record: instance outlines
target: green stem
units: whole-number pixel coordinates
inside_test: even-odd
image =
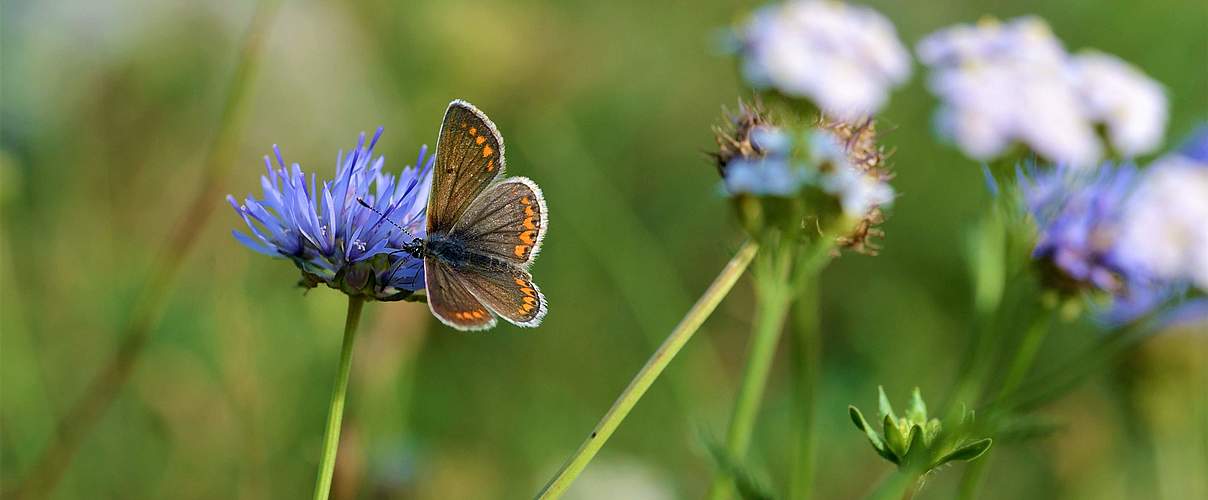
[[[350,296],[348,306],[340,360],[335,385],[332,392],[318,476],[314,496],[315,500],[326,500],[329,495],[337,454],[347,387],[350,375],[351,361],[356,333],[364,302],[360,297]]]
[[[910,500],[917,491],[918,484],[921,474],[911,468],[896,468],[893,473],[879,484],[877,488],[866,497],[869,500]]]
[[[1052,312],[1042,316],[1034,321],[1025,333],[1017,351],[1009,366],[1007,375],[996,399],[1000,401],[1013,394],[1024,380],[1034,364],[1036,357],[1048,334],[1052,330],[1053,322],[1058,313]],[[985,457],[967,465],[962,477],[959,488],[959,500],[970,500],[978,497],[990,457]],[[996,418],[996,414],[992,413],[988,418],[992,419]],[[995,425],[992,421],[989,425],[992,430]]]
[[[997,399],[1001,399],[1015,391],[1031,369],[1039,352],[1040,348],[1051,329],[1054,318],[1058,313],[1054,312],[1044,315],[1032,324],[1027,331],[1012,362]]]
[[[727,264],[708,288],[630,382],[579,448],[536,496],[540,499],[555,499],[561,497],[581,473],[652,384],[728,293],[746,269],[757,252],[759,244],[748,240]]]
[[[755,277],[757,294],[756,314],[748,349],[748,355],[727,434],[726,451],[731,459],[741,462],[747,451],[775,352],[786,318],[792,298],[789,276],[792,253],[781,247],[779,254],[764,252],[761,256]],[[723,469],[719,469],[714,477],[710,497],[715,500],[729,498],[732,492],[733,476]]]
[[[795,332],[796,348],[793,359],[797,378],[796,409],[798,416],[796,427],[798,438],[794,455],[789,498],[793,500],[809,500],[812,486],[815,410],[815,400],[817,396],[817,385],[821,356],[821,343],[819,326],[818,299],[818,287],[815,279],[801,285],[797,302],[794,308],[796,324]]]

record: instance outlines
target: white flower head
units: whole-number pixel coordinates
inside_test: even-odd
[[[1071,63],[1088,117],[1094,121],[1106,124],[1109,139],[1114,148],[1128,158],[1155,150],[1162,142],[1168,115],[1168,103],[1162,86],[1128,63],[1112,55],[1088,50],[1074,56]]]
[[[1106,124],[1113,148],[1128,157],[1154,149],[1160,141],[1166,123],[1166,102],[1161,87],[1134,68],[1109,55],[1091,52],[1072,58],[1042,19],[1035,17],[1023,17],[1004,23],[989,20],[973,25],[959,25],[933,33],[919,43],[916,50],[922,62],[933,69],[927,84],[942,102],[936,118],[939,132],[971,157],[985,162],[1003,154],[1012,143],[1021,143],[1048,160],[1077,167],[1096,166],[1103,154],[1103,146],[1096,132],[1096,125]]]
[[[876,113],[887,102],[889,90],[904,83],[911,74],[909,54],[899,40],[892,24],[879,13],[869,8],[826,0],[795,0],[782,4],[765,7],[755,12],[753,18],[741,31],[744,75],[756,87],[772,87],[787,95],[809,98],[824,112],[850,120]]]
[[[1118,251],[1123,261],[1143,267],[1159,278],[1172,281],[1189,281],[1204,290],[1208,290],[1208,164],[1182,155],[1170,155],[1159,160],[1144,173],[1144,177],[1128,202],[1121,230]]]

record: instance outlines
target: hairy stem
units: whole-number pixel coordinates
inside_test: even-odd
[[[555,499],[560,497],[578,477],[647,390],[728,293],[748,266],[758,250],[758,244],[753,241],[747,241],[727,264],[709,287],[630,382],[579,448],[536,496],[541,499]]]
[[[330,402],[325,434],[314,496],[315,500],[326,500],[329,495],[337,455],[348,382],[349,381],[354,341],[364,302],[363,298],[350,296],[348,306],[339,364]]]

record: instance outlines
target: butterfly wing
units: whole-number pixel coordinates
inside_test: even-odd
[[[493,123],[478,109],[465,101],[455,100],[448,107],[438,136],[434,175],[427,212],[427,230],[429,234],[449,231],[471,203],[504,169],[504,147],[502,138]]]
[[[544,296],[533,282],[529,273],[521,269],[509,267],[499,268],[471,273],[458,273],[467,289],[491,310],[513,324],[523,327],[535,327],[539,325],[547,312],[547,303]]]
[[[493,327],[496,323],[494,315],[469,291],[464,283],[465,275],[454,270],[439,259],[429,258],[424,260],[428,304],[432,313],[445,324],[460,330],[484,330]]]
[[[529,178],[513,177],[504,180],[490,187],[474,200],[451,231],[449,235],[464,243],[468,250],[508,262],[525,270],[532,262],[539,250],[547,228],[546,205],[540,189]]]

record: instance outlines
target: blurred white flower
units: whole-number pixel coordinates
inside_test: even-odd
[[[782,4],[769,6],[756,10],[751,21],[741,29],[744,75],[752,85],[762,88],[772,87],[787,95],[809,98],[823,111],[847,120],[852,120],[875,113],[886,103],[890,89],[906,82],[911,71],[909,54],[898,39],[893,25],[879,13],[869,8],[824,0],[795,0]]]
[[[1094,121],[1106,124],[1108,135],[1112,146],[1123,155],[1131,157],[1153,151],[1161,144],[1165,129],[1168,113],[1166,96],[1162,86],[1128,63],[1112,55],[1094,51],[1085,51],[1073,57],[1071,64],[1077,79],[1079,88],[1088,117]]]
[[[1024,16],[1004,23],[989,19],[974,25],[957,25],[929,35],[916,46],[921,61],[932,69],[927,85],[942,101],[936,118],[940,134],[953,140],[969,157],[984,161],[1001,156],[1012,143],[1021,143],[1048,160],[1077,167],[1092,167],[1101,159],[1103,147],[1096,133],[1097,124],[1106,124],[1113,147],[1128,157],[1152,150],[1158,145],[1166,124],[1166,103],[1161,87],[1135,69],[1112,56],[1091,52],[1072,58],[1041,18]]]
[[[1208,290],[1208,163],[1176,154],[1162,158],[1149,168],[1128,203],[1121,230],[1118,251],[1122,260],[1145,268],[1161,279],[1173,281],[1189,281],[1204,290]]]

